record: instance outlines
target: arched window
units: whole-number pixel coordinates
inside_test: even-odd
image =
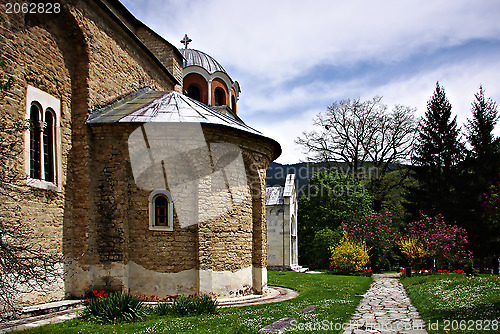
[[[173,231],[173,202],[171,194],[165,190],[157,190],[150,194],[149,199],[149,226],[150,230],[154,230]]]
[[[30,186],[50,190],[61,191],[61,184],[59,181],[58,173],[61,161],[57,158],[61,145],[59,124],[61,115],[61,104],[60,100],[51,95],[32,86],[28,85],[26,99],[26,118],[29,119],[31,124],[30,129],[26,131],[25,138],[25,170],[27,177],[27,184]]]
[[[163,195],[161,194],[156,196],[154,201],[155,213],[155,226],[168,226],[168,199]]]
[[[55,140],[55,116],[53,111],[49,107],[45,112],[45,126],[43,130],[43,146],[44,176],[44,180],[50,182],[55,182],[55,146],[54,148]]]
[[[195,100],[200,101],[201,101],[201,97],[200,90],[197,86],[193,85],[191,85],[188,89],[188,97],[189,97]]]
[[[234,96],[232,96],[231,99],[231,106],[232,110],[235,114],[237,113],[237,109],[236,100]]]
[[[43,180],[48,182],[55,183],[55,136],[56,128],[55,115],[53,110],[49,108],[42,115],[40,103],[33,102],[30,109],[30,121],[31,125],[30,132],[30,178],[34,179]]]
[[[36,179],[41,179],[41,109],[40,105],[36,103],[32,103],[30,110],[30,121],[31,125],[30,132],[30,165],[30,172],[29,174],[31,178]]]
[[[223,89],[219,87],[215,88],[214,94],[215,106],[219,106],[226,105],[225,97],[225,93]]]

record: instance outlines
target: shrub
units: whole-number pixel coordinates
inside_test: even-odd
[[[146,310],[141,300],[127,293],[117,292],[107,295],[104,293],[98,293],[102,296],[100,297],[94,292],[95,298],[91,298],[87,300],[87,306],[83,311],[81,315],[82,318],[99,323],[107,323],[128,322],[142,319],[146,313]]]
[[[397,225],[389,211],[384,213],[373,213],[362,216],[343,224],[344,229],[346,230],[351,240],[361,241],[365,241],[370,250],[371,267],[377,271],[381,269],[390,269],[391,264],[388,258],[392,252],[391,251],[395,244],[396,240],[400,239],[401,235]]]
[[[171,304],[166,302],[158,302],[158,303],[154,311],[155,311],[156,314],[161,316],[169,314],[171,311]]]
[[[352,239],[357,240],[364,240],[369,247],[374,247],[380,249],[386,249],[391,248],[396,240],[400,238],[400,234],[397,226],[393,220],[390,211],[385,213],[374,213],[365,215],[351,221],[343,224],[344,228]]]
[[[398,243],[402,253],[406,256],[411,266],[414,267],[421,265],[425,258],[433,256],[434,252],[430,251],[419,238],[414,236],[412,236],[405,238],[401,239]]]
[[[218,303],[216,299],[212,299],[209,295],[201,295],[199,296],[181,296],[175,299],[172,304],[171,307],[172,312],[178,315],[183,316],[189,315],[212,314],[216,314],[218,307]]]
[[[342,229],[338,228],[334,230],[328,228],[324,228],[316,232],[315,232],[312,244],[315,246],[310,249],[310,253],[315,259],[315,264],[320,268],[327,268],[330,263],[330,258],[329,251],[332,246],[336,244],[341,240],[342,236]]]
[[[472,255],[470,251],[466,250],[466,246],[468,242],[466,229],[454,225],[445,223],[444,218],[440,215],[432,217],[422,214],[420,220],[412,222],[404,229],[404,236],[399,243],[400,247],[403,240],[407,241],[414,237],[418,236],[418,240],[423,248],[421,251],[425,251],[428,253],[421,257],[432,256],[437,261],[443,264],[453,261],[464,263],[471,259]]]
[[[331,252],[330,260],[332,269],[343,270],[341,271],[357,270],[361,270],[366,264],[369,258],[368,251],[369,253],[369,249],[364,241],[357,242],[351,241],[348,237],[347,232],[344,231],[343,239],[335,246],[330,248]]]
[[[478,271],[474,266],[473,260],[471,258],[464,266],[464,271],[467,276],[469,276],[473,277],[477,276],[478,272]]]

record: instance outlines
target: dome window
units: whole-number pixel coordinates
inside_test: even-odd
[[[223,89],[219,87],[217,87],[214,92],[214,98],[215,106],[219,106],[226,105],[225,97],[225,93]]]
[[[188,97],[192,98],[193,99],[201,102],[201,97],[200,90],[197,86],[193,85],[191,85],[188,89]]]

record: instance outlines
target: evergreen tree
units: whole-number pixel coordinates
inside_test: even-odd
[[[461,203],[460,207],[472,247],[476,255],[483,256],[500,251],[498,227],[490,225],[486,216],[479,214],[483,211],[481,207],[483,195],[488,190],[489,182],[496,181],[500,167],[500,151],[499,138],[495,138],[493,131],[499,117],[496,103],[490,98],[485,98],[483,87],[480,86],[471,107],[472,118],[468,119],[466,126],[468,142],[470,146],[467,158],[463,163],[461,198]]]
[[[409,189],[406,196],[407,202],[406,206],[411,219],[416,220],[419,216],[419,212],[434,216],[441,213],[449,221],[456,221],[458,217],[456,213],[457,201],[455,188],[458,177],[457,166],[463,157],[464,147],[460,140],[460,130],[457,125],[456,116],[452,118],[451,105],[446,96],[444,88],[437,81],[435,90],[427,105],[427,109],[424,117],[422,118],[413,158],[413,166],[414,176],[418,185]]]
[[[497,168],[493,162],[497,158],[499,149],[499,138],[494,138],[493,132],[494,128],[498,121],[499,117],[496,103],[490,98],[485,99],[483,87],[479,86],[479,92],[475,94],[475,100],[472,104],[472,118],[468,120],[467,127],[467,137],[468,141],[471,146],[471,154],[473,159],[480,163],[485,163],[484,167],[493,167],[494,171],[488,171],[486,178],[490,179],[496,176]],[[476,169],[476,172],[484,174],[484,168]]]

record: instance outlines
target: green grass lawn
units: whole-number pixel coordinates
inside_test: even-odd
[[[341,324],[349,320],[360,300],[362,295],[368,288],[372,281],[371,277],[339,276],[327,274],[310,274],[290,272],[279,272],[269,271],[268,276],[269,284],[279,286],[291,288],[301,293],[297,298],[283,302],[243,307],[222,308],[217,315],[210,315],[183,317],[163,316],[150,316],[141,322],[112,325],[96,325],[77,319],[70,320],[60,324],[43,326],[25,331],[23,333],[134,333],[257,333],[259,329],[283,317],[296,317],[298,321],[294,328],[310,325],[314,323],[334,329],[335,323]],[[319,305],[313,312],[305,314],[297,312],[312,304]],[[333,330],[324,332],[337,333],[341,331]]]
[[[429,333],[500,333],[500,280],[498,276],[489,275],[474,277],[467,277],[463,274],[436,274],[438,275],[420,276],[401,279],[410,298],[427,324]]]

